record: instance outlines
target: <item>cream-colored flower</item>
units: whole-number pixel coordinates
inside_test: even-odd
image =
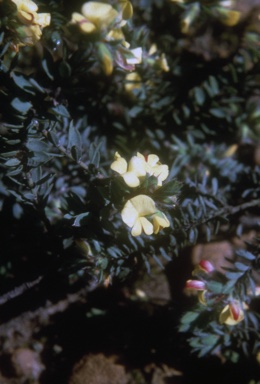
[[[157,155],[151,154],[146,157],[145,157],[140,153],[138,151],[137,156],[138,157],[144,161],[145,165],[146,171],[150,176],[154,176],[157,178],[158,182],[158,186],[162,186],[162,182],[168,177],[169,173],[169,169],[167,165],[163,164],[160,163],[159,158]]]
[[[146,171],[144,162],[139,157],[135,156],[133,156],[130,160],[128,165],[127,161],[122,157],[120,155],[117,151],[115,155],[115,160],[111,165],[111,169],[120,174],[123,178],[127,185],[131,187],[136,187],[140,185],[140,181],[139,179],[140,177],[144,177],[146,175]]]
[[[240,303],[236,300],[230,303],[224,307],[224,308],[220,314],[219,318],[219,322],[222,324],[224,323],[228,325],[235,325],[242,321],[244,318],[244,312],[242,308]]]
[[[28,45],[32,45],[36,43],[41,37],[42,33],[42,29],[50,24],[51,18],[50,13],[37,13],[38,7],[33,1],[29,0],[11,0],[16,4],[17,8],[17,16],[18,20],[23,24],[19,29],[19,33],[21,41],[17,46]]]
[[[121,213],[122,219],[125,224],[132,228],[131,233],[134,236],[139,236],[143,232],[148,235],[150,235],[153,233],[158,234],[159,230],[170,226],[170,223],[166,216],[162,212],[158,211],[153,200],[149,197],[145,195],[139,195],[127,201]]]
[[[119,15],[117,11],[109,4],[105,3],[94,2],[91,1],[84,4],[83,5],[81,10],[84,17],[89,21],[94,24],[97,30],[103,29],[104,28],[108,28],[111,24],[115,23],[115,22]]]

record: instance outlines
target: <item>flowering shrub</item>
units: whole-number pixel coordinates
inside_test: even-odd
[[[0,273],[4,291],[42,276],[61,276],[65,287],[76,285],[106,286],[139,275],[149,275],[154,264],[163,268],[198,244],[239,239],[240,245],[230,268],[221,273],[210,259],[199,262],[186,284],[185,291],[196,294],[195,305],[181,306],[179,332],[188,339],[189,348],[200,356],[217,353],[234,362],[246,354],[259,362],[259,312],[254,306],[259,286],[259,249],[260,185],[259,133],[260,121],[259,69],[259,5],[252,2],[162,0],[132,1],[123,0],[66,2],[60,1],[1,0],[0,5],[0,117],[0,215],[2,234]]]

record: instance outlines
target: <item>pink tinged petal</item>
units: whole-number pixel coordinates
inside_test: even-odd
[[[201,260],[199,264],[199,268],[207,273],[209,273],[213,271],[215,269],[211,262],[207,260]]]
[[[87,33],[91,33],[96,29],[95,25],[88,20],[83,16],[79,13],[75,12],[72,14],[72,18],[71,22],[74,24],[78,24],[78,25],[83,32]]]
[[[241,308],[240,307],[237,303],[232,302],[229,306],[230,312],[233,318],[233,319],[237,321],[239,319],[240,315]]]
[[[235,325],[242,321],[244,318],[244,314],[242,309],[238,303],[234,302],[232,302],[224,307],[224,308],[220,314],[219,319],[220,323],[222,324],[224,323],[228,325]]]
[[[198,290],[205,290],[206,286],[205,283],[199,280],[188,280],[186,283],[185,288],[189,289]]]
[[[133,188],[138,186],[140,185],[140,181],[136,174],[137,173],[131,172],[127,172],[122,175],[122,176],[125,182],[128,186]]]
[[[136,156],[134,156],[130,159],[129,163],[128,170],[131,171],[135,172],[138,177],[141,177],[146,175],[145,163],[144,162],[142,159]]]

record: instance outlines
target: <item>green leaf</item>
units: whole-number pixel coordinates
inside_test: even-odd
[[[255,260],[255,256],[250,252],[242,249],[240,249],[236,251],[236,255],[251,261]]]
[[[194,93],[195,99],[198,105],[200,105],[200,106],[204,104],[205,98],[205,94],[203,90],[204,89],[198,88],[200,87],[195,87],[194,89]]]
[[[44,142],[40,140],[34,139],[30,139],[27,143],[26,145],[28,149],[34,152],[47,152],[49,148],[47,143]]]
[[[208,281],[207,284],[207,289],[212,292],[216,294],[218,294],[222,293],[223,289],[223,284],[219,282],[213,281]]]
[[[69,128],[68,148],[70,149],[71,155],[72,156],[74,160],[79,161],[79,160],[82,155],[81,145],[82,146],[81,140],[81,136],[79,132],[74,126],[73,122],[71,122]]]
[[[90,164],[94,164],[97,169],[99,167],[100,157],[100,149],[103,144],[103,140],[99,140],[101,141],[96,145],[95,143],[91,143],[89,150],[89,154]]]
[[[57,116],[61,116],[63,117],[70,118],[70,115],[67,109],[64,105],[61,104],[57,106],[50,109],[50,113],[52,113]]]
[[[233,279],[237,280],[238,279],[242,276],[243,276],[244,273],[242,272],[226,272],[226,277],[229,279]]]
[[[5,162],[5,166],[10,167],[15,167],[21,163],[20,160],[19,160],[15,158],[11,159],[10,159]]]
[[[234,266],[240,271],[247,271],[249,268],[250,267],[240,262],[235,262]]]
[[[73,223],[73,226],[78,227],[84,226],[89,221],[89,217],[90,213],[88,212],[84,212],[86,213],[82,213],[76,216],[75,215],[75,219]]]
[[[182,316],[181,320],[181,324],[187,324],[192,322],[196,319],[198,318],[199,314],[198,312],[194,312],[190,311],[186,313]]]
[[[32,105],[32,103],[27,101],[22,101],[17,97],[12,100],[11,105],[13,108],[23,115],[24,115],[31,109]]]

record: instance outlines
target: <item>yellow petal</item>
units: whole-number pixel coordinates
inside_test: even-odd
[[[131,171],[133,172],[127,172],[122,175],[123,178],[126,184],[130,187],[134,188],[140,185],[140,181],[138,177],[135,172]]]
[[[82,13],[85,17],[99,28],[106,27],[110,25],[118,16],[118,12],[109,4],[94,2],[89,2],[83,4],[82,9]]]
[[[130,159],[129,163],[128,170],[135,173],[139,177],[144,176],[146,175],[146,171],[145,162],[140,158],[136,156],[134,156]]]
[[[110,168],[120,174],[124,174],[127,170],[127,161],[122,157],[118,157],[117,160],[116,160],[111,164]]]
[[[148,156],[147,163],[152,167],[153,167],[158,163],[159,159],[159,157],[157,155],[151,154],[149,155]]]
[[[133,15],[133,9],[132,5],[130,1],[128,1],[124,2],[121,2],[121,4],[123,3],[122,12],[122,17],[125,21],[126,20],[130,19]]]
[[[43,28],[50,25],[51,19],[51,15],[48,13],[39,13],[41,14],[36,14],[34,21],[37,24],[42,28]]]
[[[72,18],[71,23],[76,24],[78,24],[81,30],[85,33],[91,33],[95,31],[96,29],[95,25],[88,20],[82,15],[79,13],[75,12],[72,14]]]
[[[163,212],[158,211],[153,217],[153,219],[154,233],[156,234],[162,229],[170,226],[170,223],[168,219]]]
[[[137,236],[141,235],[142,231],[142,225],[140,219],[137,219],[133,227],[131,232],[132,236]]]
[[[123,222],[132,228],[134,225],[138,217],[138,213],[137,211],[130,200],[128,200],[123,209],[121,213],[121,215]]]
[[[163,181],[167,178],[169,174],[169,170],[167,165],[164,165],[162,164],[157,166],[152,169],[152,175],[158,178],[158,185],[161,186]]]
[[[22,10],[26,12],[37,12],[38,8],[38,7],[33,1],[29,0],[12,0],[16,5],[18,9],[18,10]]]
[[[239,11],[230,10],[222,9],[219,9],[220,17],[220,21],[224,24],[228,26],[234,26],[239,22],[241,14]]]
[[[125,90],[128,92],[130,92],[136,89],[140,89],[141,87],[141,79],[138,73],[136,72],[132,72],[127,74],[125,79],[126,81],[125,86]]]
[[[138,220],[140,220],[143,230],[146,233],[144,234],[151,235],[153,232],[153,226],[151,222],[146,218],[144,217],[142,217]]]
[[[143,195],[139,195],[137,196],[136,196],[130,200],[134,207],[138,213],[139,217],[144,216],[148,216],[154,214],[156,211],[155,203],[149,196]]]

